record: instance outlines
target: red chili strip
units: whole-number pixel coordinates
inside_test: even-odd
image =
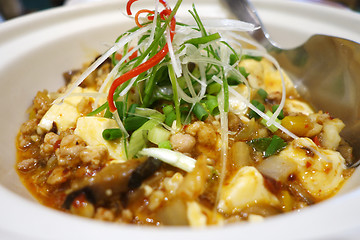
[[[136,25],[141,28],[142,27],[144,26],[140,24],[139,19],[139,15],[143,13],[153,14],[156,12],[149,10],[145,9],[141,9],[143,10],[140,10],[136,13],[135,18]]]
[[[127,72],[116,79],[115,79],[110,88],[109,91],[107,99],[109,104],[109,108],[111,112],[115,112],[117,108],[116,107],[114,103],[114,93],[118,86],[131,79],[148,70],[158,64],[167,54],[169,50],[168,49],[168,44],[166,44],[159,52],[147,61],[141,64],[135,68]],[[170,31],[170,36],[172,42],[174,36],[176,24],[176,22],[175,18],[171,18]],[[171,13],[171,10],[167,10],[166,12],[165,9],[162,13],[163,17],[165,15],[169,16],[169,13]],[[133,2],[137,0],[135,0],[131,0],[128,2]]]
[[[139,0],[130,0],[127,2],[126,9],[128,15],[132,15],[131,9],[131,5],[135,2]],[[166,9],[170,9],[168,5],[165,0],[159,0],[159,1]]]

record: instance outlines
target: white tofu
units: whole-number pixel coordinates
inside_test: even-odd
[[[76,121],[80,114],[77,109],[77,104],[81,101],[82,97],[78,96],[70,97],[64,99],[63,103],[59,104],[53,104],[50,108],[45,114],[39,123],[38,128],[41,132],[45,132],[50,131],[53,126],[53,122],[55,122],[59,131],[63,131],[71,127],[75,127]],[[78,93],[82,92],[82,89],[78,87],[74,91],[74,93]]]
[[[218,207],[227,214],[231,214],[241,210],[242,209],[253,204],[259,203],[272,205],[273,206],[279,206],[279,200],[268,190],[266,188],[264,184],[264,179],[261,173],[254,167],[249,166],[245,166],[239,170],[231,180],[228,185],[225,185],[222,189],[219,203]]]
[[[244,67],[249,74],[250,74],[248,77],[249,83],[251,87],[256,89],[260,88],[263,84],[264,78],[264,67],[259,61],[252,59],[245,59],[241,61],[239,65],[240,66]]]
[[[272,63],[266,60],[262,60],[261,63],[263,65],[264,69],[264,84],[263,88],[269,93],[278,92],[282,92],[282,81],[280,71],[274,67]],[[294,96],[298,95],[293,83],[290,79],[285,72],[281,71],[284,78],[285,87],[287,96],[289,96],[294,95]]]
[[[298,180],[305,189],[313,196],[319,200],[329,197],[339,189],[344,179],[342,174],[345,167],[345,161],[339,152],[336,151],[318,148],[316,144],[311,140],[307,138],[300,138],[291,142],[287,148],[280,152],[279,157],[285,159],[283,160],[293,162],[297,165],[296,174]]]
[[[187,216],[190,226],[195,227],[205,227],[207,224],[207,216],[203,213],[201,208],[199,204],[197,202],[193,201],[191,202],[187,202]]]
[[[240,116],[245,114],[246,113],[248,109],[246,105],[240,98],[235,95],[231,93],[229,95],[229,108],[231,112]],[[246,85],[241,84],[237,86],[234,86],[233,88],[246,99],[248,98],[249,94],[248,87],[247,89]]]
[[[335,150],[336,150],[339,145],[341,141],[341,138],[340,133],[345,126],[345,124],[339,119],[328,119],[330,120],[324,122],[323,128],[322,141],[322,146],[323,146],[328,149]]]
[[[314,113],[313,109],[306,103],[295,99],[286,99],[284,107],[284,111],[294,113],[301,113],[307,115]]]
[[[76,128],[74,133],[79,136],[87,143],[89,147],[103,146],[107,148],[111,159],[122,162],[126,161],[126,157],[125,155],[123,142],[121,139],[109,141],[105,140],[102,136],[102,132],[106,129],[111,128],[119,128],[115,120],[101,117],[80,117],[77,121]]]
[[[38,125],[38,129],[39,133],[47,132],[51,130],[53,126],[53,122],[55,122],[58,130],[58,132],[64,131],[70,128],[75,127],[77,119],[80,117],[80,113],[77,108],[78,104],[80,103],[84,96],[70,96],[66,98],[61,104],[53,104],[50,108],[45,114]],[[95,92],[96,91],[80,88],[82,87],[78,87],[74,89],[73,93]]]

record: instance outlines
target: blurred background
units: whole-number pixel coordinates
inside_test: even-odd
[[[0,0],[0,22],[1,22],[23,15],[55,7],[67,4],[80,4],[84,2],[105,1],[107,0]],[[349,8],[355,11],[360,11],[360,0],[291,0],[294,1],[302,1],[319,2],[337,7],[344,7]]]

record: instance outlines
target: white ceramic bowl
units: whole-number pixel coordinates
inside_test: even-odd
[[[89,60],[99,52],[104,51],[119,34],[133,25],[133,20],[124,17],[122,1],[110,2],[70,6],[31,15],[0,24],[0,108],[1,112],[0,157],[0,239],[100,239],[129,238],[136,239],[145,237],[149,239],[212,239],[227,238],[279,239],[288,238],[293,239],[316,238],[328,239],[329,235],[335,238],[355,237],[359,233],[360,199],[360,174],[357,170],[340,194],[333,198],[299,212],[294,212],[270,218],[261,223],[251,224],[246,223],[220,227],[212,227],[204,229],[172,228],[155,228],[120,225],[91,220],[69,215],[40,205],[30,195],[21,183],[14,169],[15,159],[15,137],[20,125],[26,118],[25,111],[38,90],[47,89],[53,91],[63,85],[62,73],[67,70],[80,67],[83,62]],[[272,37],[282,45],[288,47],[297,45],[315,33],[325,33],[350,39],[360,42],[360,15],[347,10],[300,2],[257,0],[253,0],[255,5]],[[217,0],[197,0],[196,4],[200,15],[207,17],[225,17],[229,14]],[[191,7],[191,0],[185,0],[179,13],[179,20]]]

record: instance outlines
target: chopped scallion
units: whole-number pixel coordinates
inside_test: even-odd
[[[207,108],[210,113],[210,114],[214,116],[219,114],[218,103],[217,98],[216,96],[208,95],[207,96],[207,100],[205,102]]]
[[[249,73],[248,73],[244,67],[239,67],[239,72],[246,78],[251,74]]]
[[[167,141],[160,142],[158,145],[159,148],[162,148],[171,150],[172,148],[172,146],[169,140],[165,140]]]
[[[126,118],[124,122],[124,126],[127,131],[134,131],[141,127],[141,126],[149,120],[150,119],[139,116],[133,116]]]
[[[219,33],[215,33],[213,34],[201,37],[195,38],[190,39],[184,42],[184,44],[193,44],[194,46],[198,46],[200,44],[206,44],[206,43],[220,39],[221,37]]]
[[[261,111],[264,112],[265,110],[265,106],[261,103],[258,101],[254,99],[252,101],[251,99],[251,104],[252,104]],[[256,111],[250,110],[249,114],[249,118],[253,118],[257,119],[261,117],[255,112]]]
[[[208,113],[204,107],[199,103],[197,103],[194,105],[193,112],[197,118],[201,121],[203,121],[208,117]]]
[[[242,56],[242,60],[245,59],[252,59],[257,61],[261,61],[262,59],[262,57],[260,56],[244,55]]]
[[[112,129],[105,129],[102,133],[103,138],[106,140],[115,140],[121,138],[123,135],[122,131],[120,129],[116,128]]]
[[[268,94],[263,88],[259,88],[257,92],[257,94],[263,99],[261,100],[265,100],[267,98]]]
[[[284,118],[284,114],[283,110],[281,110],[279,116],[278,114],[278,119],[282,120]],[[278,109],[279,105],[273,105],[272,107],[272,111],[273,113]]]
[[[206,90],[208,94],[213,94],[211,95],[217,94],[219,93],[221,89],[221,85],[219,83],[215,82],[212,83],[207,86],[207,90]]]

